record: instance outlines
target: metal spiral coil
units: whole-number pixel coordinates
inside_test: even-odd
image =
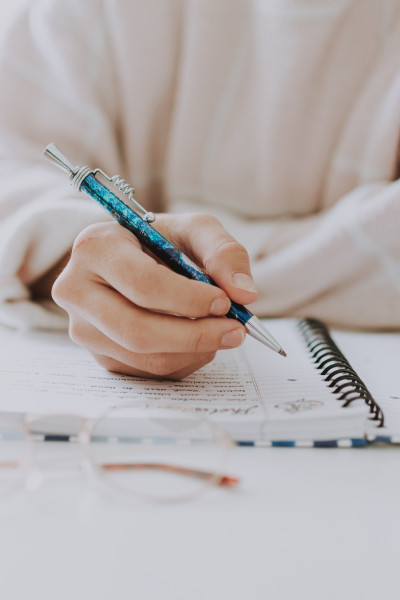
[[[113,184],[124,196],[127,196],[127,198],[144,216],[144,220],[148,223],[152,223],[155,219],[154,213],[146,211],[134,198],[133,196],[135,189],[131,186],[119,175],[115,175],[109,179]]]
[[[118,175],[116,175],[111,178],[111,180],[113,183],[124,195],[128,195],[128,199],[131,200],[133,195],[135,191],[135,188],[134,188],[127,183],[123,178]]]
[[[93,170],[86,166],[74,166],[60,150],[52,142],[44,149],[44,154],[47,159],[67,173],[69,177],[74,190],[79,191],[85,179],[91,175],[95,176],[100,175],[108,182],[112,183],[135,206],[135,212],[143,213],[143,219],[148,223],[152,223],[155,219],[155,215],[151,212],[146,211],[133,197],[134,192],[134,188],[128,184],[125,180],[118,175],[110,177],[100,169]]]
[[[364,383],[334,342],[327,327],[317,319],[305,318],[300,320],[298,326],[300,331],[317,368],[329,387],[339,400],[343,402],[342,406],[346,407],[356,400],[362,400],[368,405],[371,419],[377,422],[379,427],[384,426],[384,417],[381,409]]]
[[[72,186],[75,191],[79,191],[82,184],[84,180],[89,175],[93,173],[93,171],[89,168],[86,166],[84,166],[79,168],[79,169],[74,175],[71,180],[71,184]]]

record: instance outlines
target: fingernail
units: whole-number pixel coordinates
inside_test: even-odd
[[[232,273],[232,280],[234,285],[239,288],[245,290],[253,292],[257,291],[254,283],[252,279],[249,275],[240,272]]]
[[[210,310],[210,314],[218,316],[221,316],[226,315],[230,308],[230,303],[227,297],[217,297],[212,303]]]
[[[245,338],[245,331],[242,329],[236,329],[223,335],[221,342],[223,348],[233,348],[238,346],[242,344]]]

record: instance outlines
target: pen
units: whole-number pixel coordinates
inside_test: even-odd
[[[145,210],[133,197],[134,189],[130,186],[118,175],[110,177],[100,169],[93,170],[86,166],[81,167],[73,165],[52,142],[44,149],[44,156],[68,174],[74,189],[85,192],[100,204],[123,226],[129,230],[150,250],[161,260],[174,271],[191,279],[215,285],[214,281],[185,255],[150,225],[155,219],[154,214]],[[236,319],[245,326],[247,333],[281,355],[286,356],[285,352],[280,345],[256,317],[245,307],[231,300],[231,307],[226,317]],[[110,189],[110,183],[126,198],[122,199]],[[98,176],[103,177],[107,183],[103,185]]]

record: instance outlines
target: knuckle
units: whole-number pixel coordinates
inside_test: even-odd
[[[56,280],[53,285],[51,293],[54,300],[60,307],[68,311],[68,308],[80,306],[84,306],[86,295],[86,289],[85,287],[72,270],[68,266]]]
[[[51,291],[51,295],[53,299],[57,304],[61,306],[63,300],[64,294],[63,287],[64,287],[62,274],[55,281],[53,284]]]
[[[178,307],[177,306],[176,314],[191,318],[199,318],[209,316],[210,307],[213,297],[213,291],[210,286],[201,282],[185,279],[179,284],[179,293],[176,294]]]
[[[131,282],[133,290],[133,298],[135,302],[141,306],[147,306],[150,301],[150,296],[157,297],[168,291],[163,285],[162,275],[166,269],[163,265],[155,265],[155,272],[143,269],[139,269],[135,272],[133,272]]]
[[[218,257],[220,259],[229,256],[233,253],[237,256],[243,255],[243,257],[247,257],[247,252],[245,248],[241,244],[235,240],[231,239],[220,240],[213,249],[213,255]]]
[[[95,243],[99,235],[100,231],[99,224],[92,224],[80,232],[75,239],[72,249],[72,253],[75,257],[78,253],[87,252],[90,247]]]
[[[210,306],[211,302],[207,294],[200,292],[197,289],[196,291],[189,293],[186,301],[181,303],[181,313],[186,316],[190,318],[200,318],[208,316],[210,312]]]
[[[192,348],[195,353],[200,353],[206,351],[210,345],[210,337],[207,331],[202,326],[197,327],[193,336],[192,343]]]
[[[83,339],[83,332],[82,328],[79,323],[74,320],[71,319],[69,325],[69,336],[72,341],[78,345],[82,345],[84,340]]]
[[[234,255],[235,263],[240,265],[243,264],[247,265],[249,262],[248,254],[245,248],[240,243],[230,237],[229,239],[223,239],[214,246],[204,258],[204,267],[211,272],[218,263],[230,261]]]
[[[58,305],[62,307],[66,306],[70,304],[75,292],[74,287],[70,282],[68,266],[58,277],[55,281],[52,287],[51,294],[53,299]]]
[[[82,231],[78,235],[75,239],[72,249],[72,258],[75,260],[83,260],[101,257],[101,261],[109,260],[114,257],[115,240],[117,233],[117,223],[95,223],[87,227]]]
[[[200,227],[205,229],[210,228],[214,228],[217,226],[223,228],[220,222],[217,218],[210,214],[206,213],[189,213],[185,215],[185,224],[189,227],[196,227],[196,228]]]

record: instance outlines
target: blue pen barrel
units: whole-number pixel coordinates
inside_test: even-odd
[[[192,279],[214,285],[213,280],[155,229],[126,204],[115,194],[98,180],[94,175],[90,174],[83,181],[80,188],[95,200],[123,226],[134,234],[139,240],[146,247],[175,272]],[[234,318],[245,325],[253,314],[243,306],[232,302],[230,311],[225,315],[230,318]]]

